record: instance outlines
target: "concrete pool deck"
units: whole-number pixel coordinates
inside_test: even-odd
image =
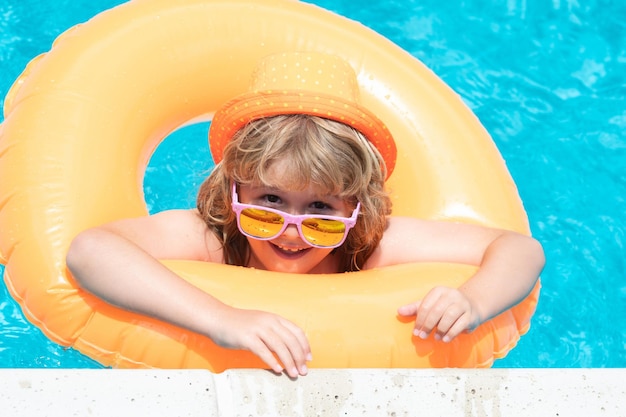
[[[261,370],[230,370],[218,375],[202,370],[77,370],[53,369],[0,369],[0,413],[3,417],[82,416],[299,416],[403,416],[416,415],[441,416],[626,416],[626,369],[489,369],[485,370],[435,369],[414,370],[410,369],[313,369],[308,376],[293,380]]]

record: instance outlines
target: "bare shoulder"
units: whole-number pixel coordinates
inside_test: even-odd
[[[108,224],[103,227],[122,235],[137,244],[153,256],[163,259],[184,259],[221,262],[222,256],[221,246],[215,234],[211,231],[195,209],[189,210],[169,210],[143,217],[124,219]]]
[[[409,257],[407,253],[411,254],[410,258],[418,261],[417,256],[423,241],[422,237],[429,225],[423,220],[405,217],[389,217],[384,234],[378,246],[365,264],[365,269],[369,269],[410,262]]]
[[[414,262],[458,262],[472,264],[478,264],[486,248],[502,231],[459,222],[426,220],[408,217],[389,217],[388,225],[380,244],[365,265],[367,269]]]

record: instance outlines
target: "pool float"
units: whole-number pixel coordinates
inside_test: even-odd
[[[356,71],[364,105],[385,122],[398,144],[397,164],[389,180],[395,214],[475,223],[529,233],[527,218],[513,182],[498,151],[483,127],[455,93],[414,57],[362,25],[310,4],[286,0],[135,0],[106,11],[60,35],[49,52],[33,59],[8,92],[4,108],[5,119],[0,128],[0,261],[6,265],[4,281],[28,318],[56,343],[72,347],[109,367],[205,368],[217,372],[230,368],[265,366],[252,353],[218,348],[210,339],[147,317],[117,309],[80,289],[66,269],[65,254],[73,237],[84,229],[120,218],[147,214],[141,183],[149,158],[161,140],[181,126],[209,118],[224,102],[246,90],[251,71],[262,56],[285,51],[320,51],[343,57]],[[539,283],[523,302],[449,343],[411,337],[412,323],[396,316],[396,307],[420,298],[434,285],[458,286],[474,272],[473,266],[445,264],[411,264],[354,273],[313,276],[278,274],[232,266],[163,259],[163,263],[196,286],[237,307],[269,310],[289,318],[307,331],[314,355],[311,368],[487,367],[514,347],[528,327],[536,306]]]

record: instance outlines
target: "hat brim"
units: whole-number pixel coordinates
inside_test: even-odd
[[[376,148],[385,162],[387,173],[387,179],[391,174],[395,166],[397,155],[395,141],[384,123],[376,116],[368,110],[359,105],[334,96],[319,94],[309,95],[300,91],[274,91],[252,92],[243,94],[230,101],[215,114],[210,128],[209,137],[211,152],[215,163],[221,162],[224,148],[234,134],[248,123],[261,118],[290,114],[306,114],[321,117],[340,122],[352,127],[362,133]]]

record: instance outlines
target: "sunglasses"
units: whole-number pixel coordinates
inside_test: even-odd
[[[255,239],[264,240],[269,240],[281,235],[290,224],[296,225],[301,239],[316,248],[336,248],[344,242],[350,229],[355,225],[360,208],[359,202],[350,217],[328,216],[316,214],[293,215],[279,210],[257,205],[240,203],[236,189],[237,184],[233,183],[232,198],[232,208],[236,215],[238,227],[242,234]]]

